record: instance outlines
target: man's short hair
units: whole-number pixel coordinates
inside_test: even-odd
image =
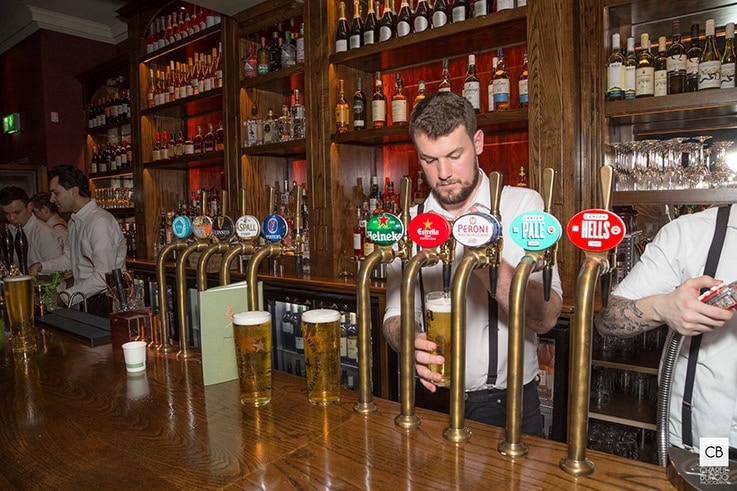
[[[7,206],[12,202],[18,200],[22,201],[24,205],[29,202],[29,198],[27,192],[23,189],[17,186],[7,186],[0,189],[0,206]]]
[[[54,202],[53,204],[50,200],[51,192],[40,192],[31,197],[30,201],[32,202],[35,209],[40,209],[46,207],[53,213],[58,213],[58,208]]]
[[[476,113],[471,103],[466,99],[458,94],[451,92],[433,92],[415,106],[410,119],[409,132],[413,142],[418,134],[423,134],[432,140],[448,135],[460,126],[464,127],[472,140],[477,128]]]
[[[67,164],[63,164],[52,168],[48,171],[48,180],[50,181],[56,176],[60,185],[66,189],[69,189],[76,186],[79,190],[79,194],[84,197],[90,197],[91,195],[87,176],[79,169],[75,166]]]

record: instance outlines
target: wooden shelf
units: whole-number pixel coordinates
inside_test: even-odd
[[[304,0],[269,0],[234,15],[233,19],[240,24],[240,36],[245,37],[295,17],[299,17],[303,15]]]
[[[427,30],[400,38],[396,38],[352,50],[331,55],[330,64],[349,66],[365,72],[386,71],[422,65],[448,58],[466,56],[470,53],[488,52],[499,48],[527,44],[527,7],[520,7],[473,18],[457,23],[450,23],[440,28]]]
[[[641,403],[635,398],[627,394],[620,393],[616,393],[612,395],[610,402],[605,407],[601,408],[591,405],[589,409],[589,417],[595,419],[652,430],[656,430],[656,404],[648,401]]]
[[[730,204],[737,201],[737,187],[731,188],[699,189],[672,190],[662,191],[618,191],[613,193],[613,205],[638,204],[666,204],[670,205],[681,204],[706,204],[717,205]]]
[[[127,177],[132,178],[132,171],[129,167],[125,169],[119,169],[112,171],[101,172],[95,173],[90,173],[88,177],[91,180],[102,179],[106,179],[120,177]]]
[[[266,156],[289,157],[304,157],[306,154],[306,143],[305,139],[298,139],[298,140],[245,147],[241,150],[243,155],[254,156]]]
[[[202,114],[222,111],[222,88],[216,88],[185,98],[163,104],[150,108],[145,108],[141,110],[141,116],[159,115],[168,116],[173,115],[180,116],[183,112],[186,117],[193,117]]]
[[[295,89],[300,89],[302,92],[304,88],[304,64],[298,64],[292,67],[282,69],[252,78],[244,78],[241,82],[241,88],[248,89],[259,89],[282,94],[290,93]]]
[[[592,365],[616,369],[643,373],[657,375],[660,357],[660,353],[656,352],[643,352],[637,353],[630,357],[627,357],[620,354],[614,354],[599,352],[592,355]]]
[[[133,216],[135,211],[135,207],[127,207],[125,208],[103,208],[107,211],[110,212],[113,216],[121,218]]]
[[[175,158],[144,163],[144,169],[179,169],[186,170],[194,168],[209,167],[219,165],[223,165],[224,151],[216,151],[205,153],[179,156]]]
[[[157,62],[161,64],[168,64],[169,59],[178,59],[178,61],[187,60],[179,52],[186,48],[195,51],[202,51],[201,46],[202,42],[211,42],[210,37],[219,36],[221,24],[217,24],[180,40],[165,47],[148,54],[141,57],[140,63]],[[208,48],[207,53],[211,52]]]

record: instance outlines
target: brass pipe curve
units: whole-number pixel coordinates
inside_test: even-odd
[[[179,327],[179,336],[180,344],[178,356],[183,359],[187,359],[193,357],[193,352],[189,349],[189,345],[187,337],[187,312],[186,289],[186,265],[187,259],[193,252],[205,250],[208,246],[210,242],[199,240],[186,247],[177,259],[175,268],[176,276],[177,315]]]
[[[168,255],[174,251],[182,249],[186,247],[186,241],[182,240],[178,240],[164,246],[159,252],[156,262],[156,274],[158,289],[159,318],[160,330],[161,344],[159,348],[159,353],[170,353],[174,351],[174,346],[170,343],[168,334],[169,330],[168,309],[166,282],[166,267],[165,262]]]
[[[253,254],[249,262],[247,272],[248,296],[248,310],[258,310],[258,298],[257,277],[258,267],[264,258],[269,257],[275,257],[280,255],[282,251],[282,247],[281,243],[271,243],[261,248]]]
[[[201,255],[198,260],[197,269],[197,279],[198,291],[205,291],[207,288],[207,265],[210,258],[216,254],[225,252],[229,246],[227,242],[216,242],[208,247]]]

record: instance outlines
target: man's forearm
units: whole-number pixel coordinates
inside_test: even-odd
[[[607,307],[603,308],[596,317],[595,324],[598,331],[603,335],[607,335],[623,337],[629,337],[637,335],[662,325],[662,322],[654,319],[638,306],[637,300],[632,300],[616,296],[610,296]]]

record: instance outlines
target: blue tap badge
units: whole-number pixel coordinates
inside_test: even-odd
[[[481,212],[472,212],[461,216],[453,222],[452,230],[453,236],[459,244],[469,247],[482,247],[495,242],[502,236],[502,226],[498,219],[489,214]]]
[[[530,251],[541,251],[552,247],[560,239],[562,232],[562,228],[558,220],[551,214],[541,211],[522,213],[513,219],[510,228],[510,235],[513,242],[525,250]]]
[[[271,242],[277,242],[283,239],[288,233],[288,225],[285,219],[281,216],[277,214],[271,214],[264,219],[262,227],[262,233],[265,238]]]
[[[185,239],[191,234],[192,230],[192,223],[189,217],[182,215],[178,215],[180,216],[175,217],[172,223],[172,232],[177,238],[181,239]]]

